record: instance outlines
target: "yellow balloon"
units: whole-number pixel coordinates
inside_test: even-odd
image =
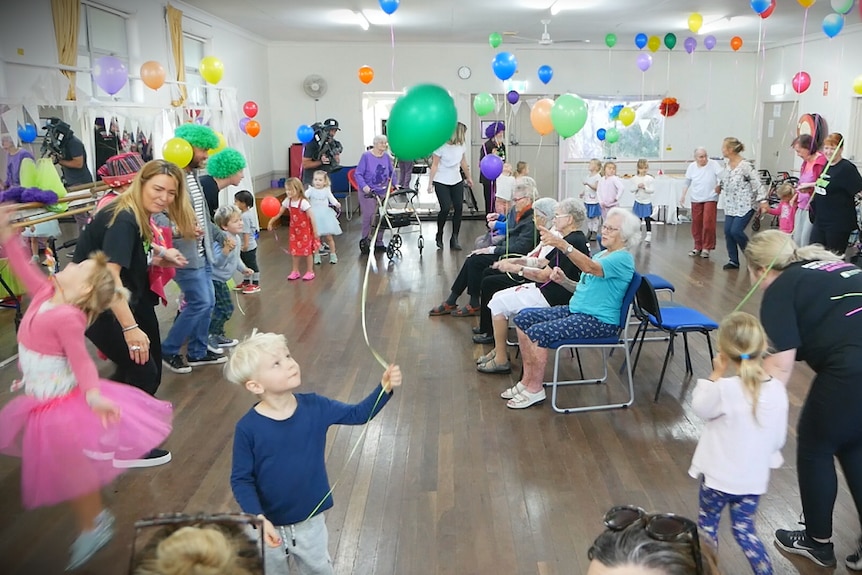
[[[193,157],[194,152],[192,147],[186,140],[179,138],[173,138],[164,143],[162,150],[163,158],[168,161],[175,164],[181,168],[185,168],[189,164]]]
[[[798,0],[798,3],[802,6],[806,8],[806,9],[809,8],[815,4],[816,0]]]
[[[636,116],[635,111],[629,107],[625,107],[620,110],[618,117],[621,123],[625,126],[631,125],[634,121]]]
[[[692,33],[697,33],[701,27],[703,23],[703,18],[701,14],[696,11],[689,16],[688,23],[689,28]]]
[[[214,155],[222,150],[227,147],[227,143],[225,138],[223,134],[219,132],[216,132],[216,136],[218,137],[219,143],[217,147],[212,149],[208,150],[208,155]]]
[[[859,75],[854,79],[853,84],[853,89],[856,94],[858,94],[862,95],[862,75]]]
[[[222,78],[224,71],[224,65],[219,59],[213,56],[207,56],[201,60],[199,68],[201,76],[210,84],[217,84]]]
[[[650,51],[655,52],[659,49],[661,45],[661,41],[659,37],[655,36],[650,36],[648,40],[647,45]]]

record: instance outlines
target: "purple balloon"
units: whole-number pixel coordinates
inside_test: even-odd
[[[643,72],[647,71],[650,67],[652,62],[652,58],[649,54],[645,53],[639,53],[637,57],[637,65],[639,69]]]
[[[494,180],[501,175],[503,168],[503,160],[495,154],[487,154],[480,162],[480,171],[484,177],[490,180]]]
[[[97,85],[110,95],[114,95],[121,90],[128,80],[128,72],[125,65],[122,61],[112,56],[103,56],[96,60],[92,70],[93,75]]]
[[[695,51],[697,44],[697,40],[693,37],[687,37],[684,42],[684,47],[687,53],[691,54]]]
[[[707,50],[712,50],[716,45],[717,41],[715,37],[716,36],[710,35],[704,39],[704,46],[705,46]]]
[[[251,118],[245,117],[243,117],[239,122],[239,126],[240,130],[244,133],[246,133],[246,127]]]
[[[519,101],[519,97],[520,97],[518,92],[514,90],[512,90],[507,93],[507,99],[509,103],[513,105],[517,103]]]

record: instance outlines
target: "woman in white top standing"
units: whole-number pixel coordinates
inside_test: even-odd
[[[694,242],[694,248],[688,254],[693,257],[699,255],[704,258],[708,258],[710,251],[716,248],[716,238],[718,187],[719,179],[722,169],[721,165],[708,157],[707,149],[698,146],[693,153],[695,161],[687,167],[685,175],[685,185],[680,202],[680,207],[685,207],[686,194],[691,190],[691,212],[692,220],[691,231]]]
[[[436,244],[438,249],[443,249],[443,232],[450,209],[454,209],[452,234],[450,238],[450,250],[462,250],[458,238],[462,218],[464,186],[463,188],[464,177],[471,188],[473,184],[466,158],[466,125],[459,121],[452,137],[447,143],[433,153],[430,171],[428,192],[433,188],[437,196],[440,208],[437,218]]]

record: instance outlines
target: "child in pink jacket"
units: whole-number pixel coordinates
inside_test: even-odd
[[[794,228],[795,215],[797,210],[797,204],[790,204],[790,199],[793,197],[794,189],[790,183],[784,183],[775,191],[781,201],[776,207],[770,208],[765,200],[761,205],[761,213],[767,213],[779,217],[779,230],[790,235],[793,232]]]

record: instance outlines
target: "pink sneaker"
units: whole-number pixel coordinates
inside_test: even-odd
[[[296,280],[300,278],[301,276],[299,272],[298,271],[294,271],[289,275],[287,276],[287,280],[290,281]]]
[[[302,276],[302,280],[305,281],[310,281],[314,279],[315,279],[315,274],[310,271],[306,273],[306,274]]]

